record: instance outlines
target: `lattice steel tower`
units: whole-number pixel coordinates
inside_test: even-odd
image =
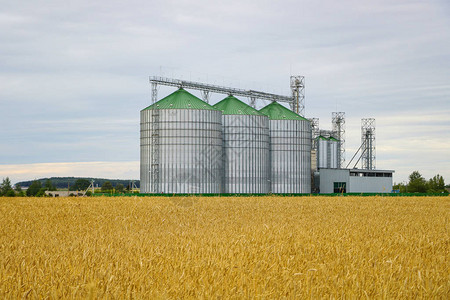
[[[303,76],[291,76],[290,79],[290,85],[292,93],[293,101],[291,104],[291,110],[304,117],[305,113],[305,77]]]
[[[317,149],[317,145],[316,140],[319,135],[320,131],[319,126],[319,118],[311,118],[307,119],[311,122],[312,142],[312,150],[316,150]]]
[[[339,140],[338,165],[339,168],[343,168],[345,165],[345,112],[332,112],[332,130],[336,136],[334,137]]]
[[[371,170],[375,169],[375,158],[376,160],[375,151],[375,118],[362,118],[361,121],[361,133],[362,155],[362,169],[366,169]]]

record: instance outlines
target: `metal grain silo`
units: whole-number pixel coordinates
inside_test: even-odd
[[[329,159],[328,164],[328,168],[338,168],[339,160],[339,141],[333,137],[331,137],[328,139]]]
[[[203,101],[184,90],[180,89],[141,111],[141,193],[221,193],[222,164],[222,113]]]
[[[223,187],[223,193],[268,193],[270,189],[269,132],[269,120],[267,116],[232,96],[229,96],[213,106],[222,111],[223,145],[224,168]]]
[[[317,139],[317,168],[328,168],[329,162],[329,145],[328,140],[326,137],[322,136],[318,136]]]
[[[270,133],[270,148],[271,170],[271,193],[311,193],[311,128],[310,121],[302,117],[276,102],[273,102],[260,110],[260,111],[269,117]]]

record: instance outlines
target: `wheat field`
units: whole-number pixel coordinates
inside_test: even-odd
[[[235,299],[374,298],[449,298],[449,239],[450,197],[268,197],[194,197],[42,198],[0,198],[0,295],[1,299],[32,298],[101,298],[116,299],[135,298],[158,299]]]

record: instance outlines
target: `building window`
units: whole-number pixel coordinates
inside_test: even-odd
[[[346,193],[346,182],[334,182],[334,193]]]

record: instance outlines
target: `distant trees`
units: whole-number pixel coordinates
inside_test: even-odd
[[[125,188],[124,189],[124,185],[119,183],[119,184],[116,185],[115,189],[117,193],[123,193]]]
[[[70,188],[70,190],[79,191],[79,190],[84,191],[90,186],[91,182],[87,179],[77,179],[74,184]]]
[[[398,190],[399,193],[406,193],[407,191],[407,184],[401,183],[397,183],[399,184],[394,184],[393,186],[393,190]]]
[[[25,196],[25,194],[22,189],[20,184],[16,184],[15,187],[15,191],[17,195],[17,196],[21,197]]]
[[[7,177],[5,178],[4,178],[2,183],[0,186],[0,196],[13,197],[15,196],[15,193],[11,185],[10,179]]]
[[[441,175],[438,174],[431,178],[428,183],[428,187],[427,192],[432,193],[438,193],[447,192],[445,188],[445,184],[444,179]]]
[[[412,193],[416,192],[421,193],[426,193],[427,189],[427,183],[425,179],[418,171],[413,171],[409,176],[408,192]]]
[[[427,181],[418,171],[413,171],[409,176],[409,182],[406,184],[400,183],[393,186],[393,189],[397,189],[401,193],[447,193],[449,192],[445,189],[445,185],[444,178],[438,174],[433,177]]]
[[[3,196],[11,197],[18,196],[22,197],[26,196],[31,197],[40,197],[47,196],[46,191],[58,191],[57,187],[53,184],[53,180],[48,178],[31,181],[24,186],[29,186],[23,191],[21,183],[17,183],[13,186],[8,176],[0,182],[0,197]],[[128,182],[124,180],[104,180],[101,188],[101,192],[106,193],[122,193],[126,192],[125,185],[119,181]],[[78,178],[70,188],[73,191],[85,191],[89,188],[91,181],[89,178]],[[88,190],[85,195],[92,196],[93,192]],[[70,195],[81,195],[78,193],[74,193]],[[52,194],[48,193],[51,197]]]
[[[44,189],[48,191],[54,191],[58,190],[56,188],[52,183],[50,179],[47,179],[45,185],[44,184]]]
[[[105,181],[102,186],[101,189],[102,192],[109,192],[113,190],[113,186],[112,186],[111,182],[107,181]]]
[[[125,188],[123,184],[119,183],[114,187],[110,181],[105,181],[102,186],[100,190],[104,193],[112,193],[110,192],[117,193],[123,193],[125,190]]]
[[[41,194],[42,185],[40,181],[36,180],[34,181],[33,181],[31,185],[30,185],[26,191],[26,195],[30,197],[31,196],[42,196],[42,194],[45,194],[45,190]]]

